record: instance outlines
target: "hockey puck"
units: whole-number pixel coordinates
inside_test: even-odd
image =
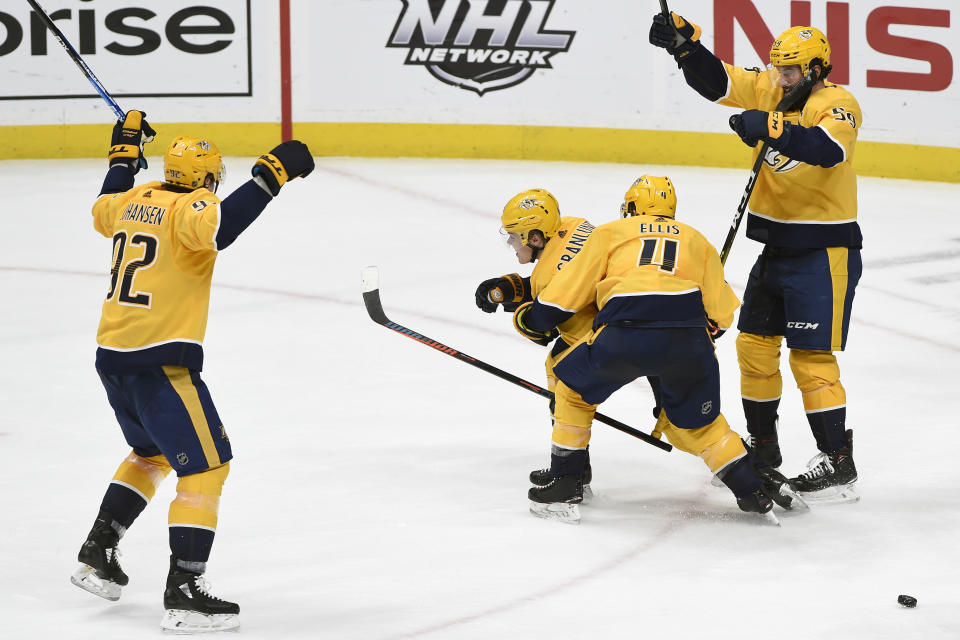
[[[914,608],[917,604],[917,600],[914,596],[900,594],[897,599],[897,602],[904,607],[910,608]]]

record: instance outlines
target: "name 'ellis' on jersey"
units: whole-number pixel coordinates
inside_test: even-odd
[[[98,333],[98,366],[108,370],[123,370],[127,365],[160,364],[200,369],[202,364],[202,344],[206,327],[212,274],[217,254],[216,234],[220,225],[219,199],[209,190],[199,189],[186,193],[163,189],[161,182],[152,182],[122,193],[101,195],[92,209],[95,230],[113,240],[110,288],[103,303]]]
[[[716,250],[695,228],[673,219],[655,216],[638,215],[604,224],[596,228],[577,258],[564,268],[538,296],[537,302],[558,312],[560,317],[595,303],[599,309],[595,326],[627,321],[636,326],[661,327],[704,327],[708,316],[724,329],[732,325],[734,313],[741,303],[724,279],[723,268]]]
[[[766,169],[760,171],[750,200],[747,234],[752,239],[778,246],[809,248],[833,246],[860,246],[862,238],[857,220],[857,186],[852,161],[858,130],[862,123],[862,112],[855,98],[843,87],[825,81],[825,86],[810,95],[801,111],[784,113],[784,121],[807,128],[818,127],[842,150],[842,160],[836,165],[825,167],[792,160],[769,148],[765,159]],[[724,62],[723,66],[728,78],[726,95],[717,100],[719,104],[741,108],[774,111],[784,92],[776,83],[776,70],[743,69]],[[754,161],[761,148],[759,143],[753,153]]]

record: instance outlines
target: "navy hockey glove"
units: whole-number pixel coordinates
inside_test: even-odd
[[[108,159],[110,166],[121,164],[128,166],[133,174],[137,173],[141,168],[147,168],[147,162],[143,154],[143,145],[153,141],[156,133],[145,119],[145,111],[131,110],[114,125],[111,140],[111,146],[108,152]]]
[[[694,24],[686,21],[683,17],[671,12],[672,23],[661,13],[656,14],[653,18],[649,34],[649,42],[654,45],[665,49],[674,56],[678,63],[688,56],[698,46],[702,28]]]
[[[534,303],[530,301],[520,305],[514,313],[513,322],[515,329],[522,335],[539,345],[546,346],[559,336],[559,332],[555,327],[545,331],[540,331],[527,327],[525,315],[526,316],[532,308]]]
[[[726,330],[719,328],[719,325],[714,320],[707,318],[707,329],[710,336],[713,341],[717,340],[724,334]]]
[[[782,112],[778,111],[769,112],[760,110],[748,110],[730,117],[729,124],[732,130],[750,147],[755,147],[759,140],[764,140],[776,148],[783,146],[789,136],[785,136],[785,123]]]
[[[266,184],[272,196],[277,196],[281,188],[288,180],[298,177],[305,177],[311,173],[315,167],[314,160],[307,146],[298,140],[289,140],[278,145],[270,153],[259,156],[252,170],[252,175],[261,178]]]
[[[514,273],[483,281],[475,291],[476,306],[486,313],[494,313],[497,309],[498,305],[502,305],[505,311],[513,313],[526,297],[526,290],[524,281],[518,274]]]

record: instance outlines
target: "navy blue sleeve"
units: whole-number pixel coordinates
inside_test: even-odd
[[[798,125],[787,123],[780,138],[769,140],[770,146],[776,149],[789,158],[812,165],[830,168],[844,161],[844,148],[834,140],[820,127],[813,127],[809,128]]]
[[[542,304],[537,298],[534,302],[530,310],[526,315],[524,321],[527,327],[536,331],[546,332],[556,327],[574,315],[575,312],[566,311],[553,306]]]
[[[220,206],[221,221],[216,240],[218,250],[223,250],[233,243],[236,239],[260,214],[272,199],[255,181],[249,180],[221,201]]]
[[[708,100],[715,102],[726,95],[728,78],[721,60],[699,42],[697,47],[678,64],[683,73],[687,84]]]
[[[105,178],[99,195],[120,193],[125,192],[133,188],[135,182],[134,177],[127,165],[118,165],[111,166]]]

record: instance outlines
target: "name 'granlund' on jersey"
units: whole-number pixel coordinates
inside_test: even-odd
[[[556,269],[560,270],[565,263],[570,261],[581,249],[583,245],[589,237],[595,227],[591,223],[584,221],[573,232],[564,249],[564,253],[561,257]]]
[[[122,221],[133,221],[158,226],[162,223],[163,218],[167,210],[166,208],[153,205],[146,205],[133,202],[128,204],[119,220]]]

